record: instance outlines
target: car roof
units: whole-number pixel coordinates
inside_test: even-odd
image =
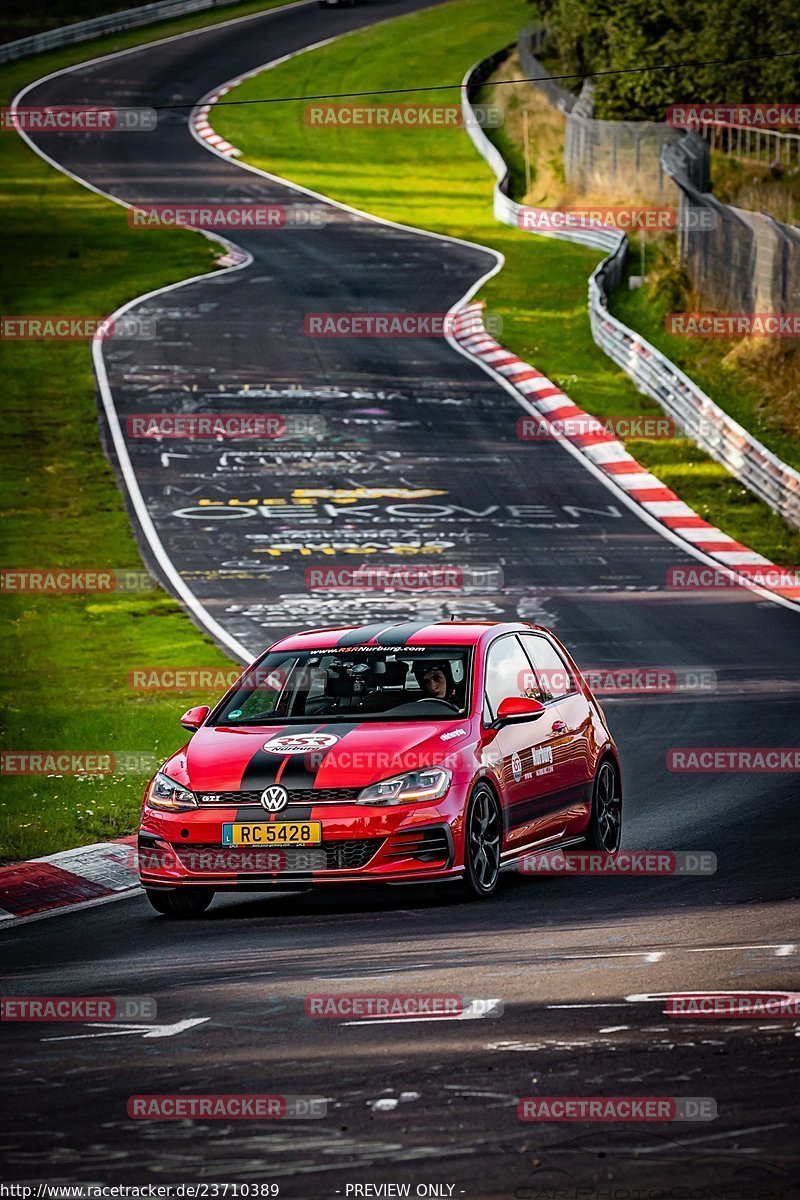
[[[379,623],[360,626],[338,626],[311,630],[303,633],[293,634],[276,642],[271,650],[306,650],[359,648],[363,646],[384,647],[468,646],[478,644],[489,632],[510,632],[539,628],[528,624],[449,620],[432,622],[403,622],[387,625]]]

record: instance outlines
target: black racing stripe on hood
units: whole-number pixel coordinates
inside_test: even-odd
[[[280,783],[288,789],[309,790],[313,789],[318,774],[323,764],[330,754],[334,754],[339,750],[342,740],[350,733],[358,729],[364,724],[361,720],[356,722],[336,722],[317,731],[335,736],[339,739],[333,746],[302,756],[292,756],[281,774]]]
[[[349,631],[340,637],[336,644],[340,648],[352,646],[359,646],[371,641],[377,635],[387,628],[386,623],[383,622],[364,626]]]
[[[263,745],[273,737],[279,735],[277,730],[264,728],[264,741],[245,767],[239,786],[240,791],[263,789],[273,784],[283,761],[291,756],[269,753],[263,749]],[[309,734],[319,729],[320,721],[308,724],[288,725],[280,731],[280,736],[287,736],[291,734]]]
[[[410,638],[422,630],[430,626],[431,622],[409,622],[388,628],[384,628],[382,632],[375,636],[373,640],[376,645],[394,645],[406,646]]]

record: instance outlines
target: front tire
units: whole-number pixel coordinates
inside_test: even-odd
[[[499,804],[492,790],[486,784],[478,784],[468,803],[465,822],[464,863],[465,869],[464,888],[469,898],[486,899],[493,895],[497,888],[500,872],[500,859],[502,840],[502,818]]]
[[[595,777],[590,820],[586,838],[588,849],[610,853],[616,853],[620,846],[622,823],[622,802],[621,783],[618,769],[613,761],[607,758],[602,761]]]
[[[202,888],[189,890],[183,888],[167,890],[146,889],[146,895],[152,907],[159,913],[168,917],[182,919],[197,917],[206,911],[214,897],[214,890]]]

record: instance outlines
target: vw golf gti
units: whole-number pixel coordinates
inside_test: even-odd
[[[194,733],[187,744],[165,762],[146,788],[139,839],[140,878],[154,907],[167,916],[194,916],[206,910],[216,891],[286,889],[322,884],[456,882],[469,897],[487,898],[496,890],[500,873],[529,851],[578,844],[613,854],[620,845],[622,796],[619,756],[602,711],[568,653],[549,630],[524,623],[449,622],[315,630],[281,639],[250,666],[215,708],[192,708],[181,720]]]

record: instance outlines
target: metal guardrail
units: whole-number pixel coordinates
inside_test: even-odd
[[[100,36],[135,28],[166,18],[190,14],[237,3],[239,0],[155,0],[151,3],[48,30],[44,32],[0,45],[0,64],[61,47],[74,44]]]
[[[606,256],[589,277],[588,306],[593,341],[633,380],[640,392],[654,399],[688,437],[796,528],[800,528],[800,473],[778,458],[728,414],[655,347],[608,312],[608,296],[619,283],[624,271],[628,237],[620,231],[583,229],[536,230],[537,234],[606,250]],[[475,147],[496,175],[492,209],[497,221],[520,228],[522,207],[508,196],[508,168],[505,160],[480,127],[470,100],[475,91],[510,52],[510,47],[471,68],[462,82],[461,95],[464,125]]]
[[[770,166],[800,166],[800,134],[767,128],[756,128],[731,122],[714,121],[701,123],[693,126],[712,148],[744,160],[764,163]]]
[[[509,197],[509,169],[500,152],[483,132],[474,113],[470,98],[478,88],[508,56],[513,47],[507,47],[472,67],[462,82],[461,94],[465,128],[482,157],[489,163],[496,177],[493,204],[494,217],[502,223],[518,226],[524,208]],[[582,243],[593,248],[614,251],[627,242],[625,237],[620,231],[599,229],[556,230],[546,231],[545,236]]]

